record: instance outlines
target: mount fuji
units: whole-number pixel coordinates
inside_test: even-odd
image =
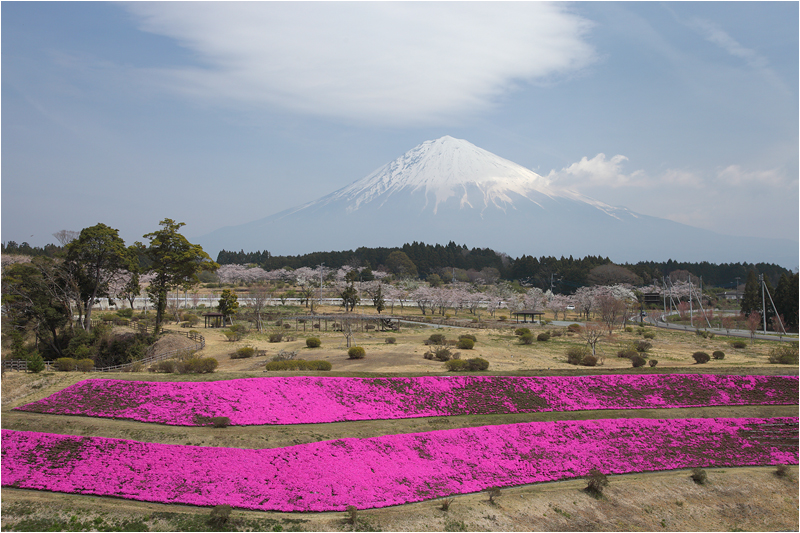
[[[488,248],[514,256],[572,256],[600,255],[618,262],[656,261],[773,262],[792,268],[797,264],[797,244],[791,241],[727,236],[609,205],[555,185],[537,173],[464,141],[447,136],[423,143],[365,177],[316,200],[243,225],[222,228],[196,239],[213,257],[220,249],[253,251],[264,250],[281,255],[372,247],[392,247],[415,241],[444,244],[451,241],[471,247]]]

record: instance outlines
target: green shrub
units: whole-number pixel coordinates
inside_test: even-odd
[[[655,332],[645,332],[644,331],[643,336],[645,339],[650,339],[650,340],[654,339],[656,335]]]
[[[638,368],[643,366],[645,365],[647,361],[641,356],[638,354],[631,358],[632,365],[634,368]]]
[[[588,354],[583,357],[580,363],[580,364],[584,366],[588,366],[592,367],[596,366],[598,359],[594,356],[590,354]]]
[[[271,361],[266,364],[266,371],[288,371],[299,370],[322,371],[327,371],[331,370],[332,366],[330,362],[322,360],[306,361],[302,359],[292,360]]]
[[[721,360],[724,359],[725,355],[725,353],[721,351],[717,350],[712,353],[713,358],[717,360]]]
[[[357,346],[353,346],[348,351],[348,359],[363,359],[366,355],[363,347]]]
[[[633,328],[629,326],[626,326],[624,329],[624,330],[626,333],[630,333],[633,332]]]
[[[771,348],[768,355],[770,364],[785,364],[798,365],[798,344],[793,342],[789,343],[785,343],[775,347]]]
[[[448,371],[463,371],[467,370],[468,363],[464,360],[460,360],[452,359],[453,360],[446,361],[445,364]]]
[[[697,364],[703,364],[707,363],[710,359],[710,357],[707,353],[700,351],[696,352],[692,355]]]
[[[235,342],[240,341],[243,337],[243,336],[242,332],[238,331],[224,331],[223,333],[229,342]]]
[[[731,346],[735,349],[743,349],[747,347],[747,343],[745,341],[741,340],[735,340],[730,342]]]
[[[445,362],[449,360],[455,356],[447,346],[437,346],[432,350],[425,351],[424,358],[430,360],[435,359],[440,361]],[[460,357],[455,357],[457,359]]]
[[[658,361],[654,359],[650,359],[648,362],[649,366],[654,368],[655,367],[657,366],[658,362]]]
[[[520,327],[515,330],[515,334],[516,336],[520,336],[531,333],[530,329],[526,327]]]
[[[274,343],[281,342],[283,335],[282,333],[271,333],[269,336],[269,342]]]
[[[544,332],[537,335],[537,341],[549,341],[550,339],[550,334],[546,332]]]
[[[629,347],[621,349],[617,353],[617,357],[622,358],[626,358],[631,359],[639,354],[636,349]]]
[[[221,416],[217,417],[214,417],[210,420],[214,428],[224,428],[230,426],[230,421],[229,417]]]
[[[93,360],[87,358],[85,359],[81,359],[76,361],[76,369],[81,372],[89,372],[93,369],[95,364]]]
[[[469,339],[473,341],[473,343],[477,343],[477,339],[475,335],[471,334],[463,334],[459,336],[459,340],[464,338]]]
[[[576,323],[574,323],[567,326],[567,330],[572,333],[580,333],[583,329],[581,325]]]
[[[190,357],[182,361],[178,361],[175,365],[175,369],[178,373],[183,374],[206,373],[212,373],[218,367],[218,362],[215,358],[209,357],[204,358],[196,357]]]
[[[457,347],[460,349],[469,350],[473,349],[475,343],[472,339],[464,337],[463,337],[458,340]]]
[[[321,340],[315,337],[311,337],[306,339],[306,346],[309,348],[317,348],[321,346]]]
[[[591,351],[589,350],[587,346],[574,346],[567,349],[566,353],[567,357],[567,363],[575,365],[580,365],[586,355],[591,355]]]
[[[27,359],[27,371],[34,373],[39,373],[45,369],[45,364],[43,359],[37,350],[36,352],[30,354]]]
[[[231,355],[231,359],[235,359],[250,358],[255,355],[255,349],[252,347],[243,347],[238,349]]]
[[[431,335],[430,336],[428,340],[428,344],[439,345],[445,344],[446,342],[446,338],[444,334],[439,333],[435,333]]]
[[[472,371],[483,371],[487,370],[489,366],[489,362],[482,358],[474,358],[466,360],[467,366],[467,370]]]
[[[524,345],[529,345],[533,343],[534,339],[534,338],[533,334],[529,332],[530,333],[525,333],[519,336],[520,343]]]
[[[129,319],[133,317],[134,311],[134,310],[129,308],[127,309],[120,309],[116,311],[116,313],[119,317],[123,318],[127,318]]]
[[[385,343],[388,344],[395,344],[396,342],[396,338],[394,337],[388,337],[385,339]]]
[[[55,366],[58,371],[74,371],[78,362],[73,358],[66,357],[62,357],[55,360]]]
[[[640,340],[635,344],[635,348],[637,352],[642,353],[647,352],[651,347],[652,349],[652,343],[646,340]]]
[[[556,330],[552,330],[554,331],[550,332],[551,336],[556,337],[561,337],[563,334],[562,330],[558,329]]]
[[[210,524],[219,528],[222,526],[226,525],[229,520],[232,510],[230,505],[225,504],[223,505],[217,505],[214,507],[212,509],[208,520]]]
[[[691,479],[697,484],[702,485],[707,482],[707,474],[705,470],[701,468],[693,468],[692,470]]]
[[[291,324],[287,323],[284,323],[283,326],[284,329],[291,329]]]
[[[175,372],[175,361],[171,360],[164,360],[156,363],[151,366],[149,370],[153,372],[171,373]]]

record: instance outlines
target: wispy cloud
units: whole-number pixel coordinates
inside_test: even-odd
[[[167,36],[197,55],[199,65],[141,72],[165,88],[219,103],[277,106],[306,113],[374,123],[407,124],[433,123],[443,118],[485,110],[518,84],[549,80],[584,67],[595,59],[594,50],[584,39],[592,23],[570,12],[567,4],[531,2],[492,3],[362,2],[351,3],[317,2],[133,2],[125,5],[139,20],[141,30]]]

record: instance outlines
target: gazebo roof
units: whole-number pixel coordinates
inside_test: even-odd
[[[516,311],[511,314],[517,314],[517,315],[521,314],[528,315],[543,315],[544,313],[543,311],[529,310],[519,310],[521,311]]]

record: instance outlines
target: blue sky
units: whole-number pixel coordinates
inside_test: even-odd
[[[102,222],[116,228],[130,244],[167,217],[187,223],[183,233],[192,238],[223,226],[241,224],[323,196],[361,178],[420,143],[446,135],[461,138],[598,200],[725,234],[798,240],[798,2],[562,3],[336,3],[288,2],[202,3],[2,2],[2,240],[44,245],[61,229],[76,230]]]

